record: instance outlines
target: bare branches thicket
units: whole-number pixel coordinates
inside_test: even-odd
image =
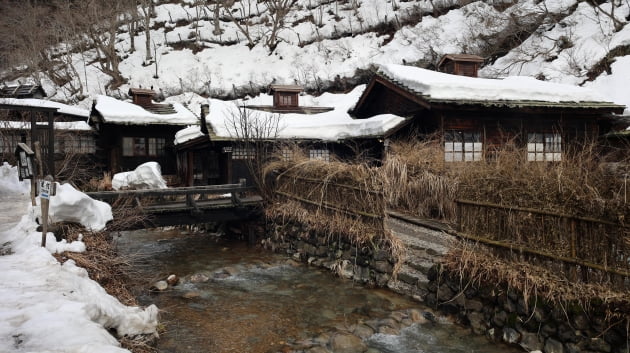
[[[259,188],[260,192],[264,195],[266,191],[263,172],[264,164],[271,154],[274,148],[274,142],[277,138],[280,130],[280,114],[261,113],[250,110],[244,106],[237,103],[234,108],[230,111],[230,115],[227,120],[227,129],[229,133],[237,142],[237,146],[244,149],[244,151],[253,151],[253,158],[245,159],[254,184]]]
[[[297,0],[266,0],[265,3],[268,9],[270,20],[271,18],[271,29],[268,31],[265,43],[270,52],[274,51],[280,40],[279,33],[285,26],[285,18],[297,2]]]

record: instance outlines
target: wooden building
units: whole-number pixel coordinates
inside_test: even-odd
[[[89,122],[98,132],[97,148],[98,154],[105,169],[114,173],[124,171],[134,170],[138,165],[150,161],[155,161],[159,163],[164,175],[174,175],[176,171],[176,156],[173,141],[176,132],[187,125],[198,124],[198,119],[193,112],[181,104],[177,103],[156,104],[151,98],[155,95],[154,91],[141,89],[130,89],[129,93],[133,102],[118,100],[112,97],[98,96],[93,105]]]
[[[333,110],[333,107],[315,106],[308,106],[300,105],[299,99],[300,95],[303,91],[303,87],[296,85],[283,85],[273,84],[269,86],[269,92],[273,98],[272,105],[248,105],[247,108],[263,111],[286,114],[290,113],[305,114],[305,115],[322,113]]]
[[[597,137],[609,130],[612,116],[622,113],[625,107],[611,103],[589,90],[579,87],[546,82],[524,77],[510,77],[500,80],[458,76],[403,65],[384,65],[367,86],[353,111],[357,118],[364,119],[380,114],[388,113],[411,118],[412,122],[402,134],[421,136],[436,134],[443,140],[445,161],[473,161],[485,158],[508,142],[525,148],[530,161],[558,161],[571,144]]]
[[[95,131],[87,123],[89,111],[84,109],[46,100],[25,98],[26,99],[0,98],[0,154],[3,160],[14,163],[14,154],[18,143],[24,142],[31,147],[36,140],[40,142],[44,163],[45,173],[54,175],[66,158],[86,158],[86,162],[93,160],[95,152]]]
[[[351,160],[358,158],[365,160],[379,161],[382,157],[384,140],[409,122],[401,117],[385,116],[362,120],[353,120],[347,112],[359,95],[357,92],[347,95],[345,103],[338,106],[325,108],[319,114],[299,112],[279,113],[262,109],[257,106],[241,107],[241,114],[251,114],[250,118],[258,117],[262,121],[272,121],[274,116],[278,116],[278,130],[274,135],[261,138],[245,143],[238,138],[238,134],[232,134],[229,128],[236,109],[231,103],[213,99],[211,112],[207,106],[202,110],[200,126],[189,127],[178,132],[175,139],[178,158],[178,176],[187,185],[203,185],[229,183],[238,183],[240,179],[246,179],[251,182],[249,166],[255,158],[266,158],[270,153],[274,152],[291,159],[293,150],[289,146],[297,146],[312,159],[327,161],[332,159]],[[336,97],[332,97],[332,101],[344,101]]]

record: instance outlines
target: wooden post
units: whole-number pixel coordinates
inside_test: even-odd
[[[248,246],[251,247],[255,246],[256,242],[256,235],[254,231],[254,227],[250,225],[250,226],[246,227],[248,228]]]
[[[42,226],[42,237],[41,246],[44,247],[46,246],[46,238],[48,227],[49,200],[53,192],[53,180],[52,176],[48,175],[42,180],[40,180],[40,200],[41,204]]]
[[[576,221],[574,218],[570,218],[570,250],[572,259],[577,259],[576,240]],[[577,272],[576,265],[571,265],[570,278],[571,280],[576,281],[577,279]],[[582,267],[581,269],[583,273],[587,270]]]

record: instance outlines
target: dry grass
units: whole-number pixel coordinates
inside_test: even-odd
[[[443,260],[444,269],[450,274],[459,278],[463,289],[469,285],[482,286],[492,283],[499,285],[505,285],[522,293],[526,305],[536,305],[540,299],[561,308],[574,307],[576,303],[585,312],[590,312],[596,305],[598,310],[603,310],[609,323],[620,319],[630,320],[630,298],[627,292],[613,290],[608,286],[596,284],[589,284],[568,280],[547,267],[533,265],[531,261],[507,260],[494,254],[482,245],[475,243],[459,242],[457,247],[451,250]]]

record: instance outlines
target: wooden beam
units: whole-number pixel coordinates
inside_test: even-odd
[[[243,186],[240,184],[224,184],[220,185],[200,186],[162,189],[132,190],[112,191],[89,192],[85,194],[95,199],[108,200],[120,197],[147,197],[170,196],[181,195],[204,194],[215,194],[239,192],[253,191],[256,188],[252,186]]]

